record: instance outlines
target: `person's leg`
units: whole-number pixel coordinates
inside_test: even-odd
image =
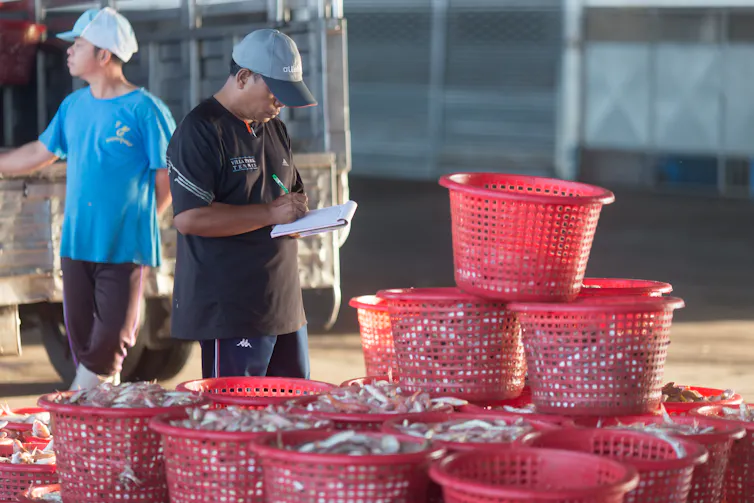
[[[207,340],[205,341],[200,341],[201,353],[202,378],[206,379],[215,377],[214,373],[215,365],[215,352],[216,340]]]
[[[74,390],[90,388],[98,384],[98,379],[81,364],[79,355],[88,348],[92,329],[94,322],[93,314],[94,310],[94,282],[91,264],[66,258],[61,258],[61,268],[63,275],[63,311],[67,337],[73,360],[77,368],[77,372],[70,389]]]
[[[310,369],[308,345],[308,335],[307,326],[305,325],[296,332],[277,336],[273,352],[269,362],[266,375],[272,377],[288,377],[310,379]]]
[[[144,267],[134,264],[95,264],[94,269],[94,318],[89,347],[80,354],[80,361],[85,367],[100,376],[111,376],[119,374],[128,349],[135,344],[140,322]]]

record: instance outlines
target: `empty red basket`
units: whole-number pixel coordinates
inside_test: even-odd
[[[223,408],[229,406],[262,409],[270,405],[280,404],[292,399],[321,393],[334,388],[333,384],[304,379],[294,378],[266,377],[229,377],[225,378],[210,378],[184,382],[175,388],[179,391],[205,392],[216,408]]]
[[[728,466],[724,479],[724,490],[726,503],[751,503],[754,499],[754,422],[720,419],[745,429],[746,433],[745,437],[734,442],[729,458]],[[724,415],[722,411],[723,405],[709,405],[691,411],[691,415],[709,418],[720,418]],[[748,404],[749,409],[754,407]]]
[[[128,501],[132,503],[165,503],[168,493],[160,435],[149,428],[150,418],[163,414],[182,411],[188,407],[148,408],[101,408],[57,403],[54,398],[60,394],[55,393],[40,397],[38,401],[40,406],[51,412],[57,461],[57,469],[61,484],[63,500],[67,502],[110,503],[117,501]],[[199,407],[210,403],[205,399],[201,399],[191,407]],[[69,396],[74,392],[63,392],[62,396]]]
[[[616,461],[585,453],[535,448],[516,448],[497,451],[484,451],[457,453],[432,466],[430,470],[431,479],[443,486],[445,503],[526,503],[536,501],[552,503],[622,503],[625,494],[637,487],[639,476],[633,467]]]
[[[515,316],[503,303],[480,298],[463,292],[457,288],[435,288],[431,289],[405,289],[380,291],[377,295],[387,302],[391,319],[400,385],[408,391],[421,391],[479,401],[508,399],[518,397],[523,390],[526,371],[520,327]]]
[[[384,502],[425,503],[429,479],[427,473],[428,465],[442,454],[442,449],[428,448],[412,453],[389,455],[373,455],[355,456],[332,454],[302,453],[285,448],[315,441],[320,441],[332,436],[332,432],[299,431],[286,433],[261,441],[252,447],[257,453],[263,467],[266,501],[278,503],[302,503],[325,502],[329,503]],[[425,445],[421,439],[405,441],[417,445]],[[365,433],[364,435],[385,436],[381,433]]]
[[[367,376],[380,376],[397,371],[390,319],[387,307],[383,300],[373,295],[355,297],[349,302],[350,306],[357,309],[357,315],[360,328],[361,341]]]
[[[582,416],[646,414],[655,412],[660,406],[665,363],[670,339],[669,333],[674,310],[685,306],[681,299],[670,297],[621,296],[609,297],[580,298],[570,304],[512,303],[508,307],[517,313],[522,327],[533,402],[538,412]]]
[[[609,190],[584,184],[538,177],[490,173],[466,173],[442,176],[440,184],[449,189],[452,221],[452,233],[456,284],[465,291],[485,297],[508,301],[571,301],[579,294],[602,206],[614,202],[614,196]]]
[[[595,278],[585,278],[582,282],[582,287],[579,294],[580,297],[607,296],[619,296],[632,295],[656,297],[671,293],[673,289],[671,285],[667,283],[654,281],[633,279]]]
[[[644,503],[651,502],[674,503],[686,503],[691,484],[694,467],[707,461],[708,454],[705,448],[697,443],[683,440],[678,440],[686,454],[679,458],[670,442],[655,436],[635,431],[600,429],[568,429],[548,432],[542,432],[524,439],[522,443],[534,447],[578,451],[608,457],[633,466],[638,471],[640,478],[638,487],[626,495],[625,503]]]

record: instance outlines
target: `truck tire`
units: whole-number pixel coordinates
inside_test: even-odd
[[[146,347],[142,353],[138,364],[133,374],[135,379],[164,381],[172,379],[180,373],[190,358],[194,343],[186,341],[172,340],[172,346],[162,349],[154,350]]]
[[[36,304],[32,310],[24,315],[32,317],[31,323],[27,323],[35,326],[39,329],[44,346],[50,362],[64,383],[61,389],[68,389],[73,381],[76,370],[68,340],[64,320],[63,307],[61,303]],[[144,340],[138,337],[135,346],[129,350],[128,354],[123,363],[121,374],[121,382],[132,381],[132,377],[145,347]]]

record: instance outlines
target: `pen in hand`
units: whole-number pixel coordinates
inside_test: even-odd
[[[287,193],[288,195],[289,191],[286,187],[277,176],[278,175],[272,174],[272,177],[273,179],[277,184],[284,192],[286,195]]]

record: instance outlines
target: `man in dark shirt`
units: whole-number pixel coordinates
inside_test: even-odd
[[[189,113],[174,133],[167,153],[174,210],[174,222],[178,235],[172,319],[172,333],[174,338],[201,341],[203,377],[253,376],[310,377],[306,323],[299,278],[297,241],[289,237],[271,239],[270,234],[272,225],[294,222],[309,210],[301,178],[293,163],[290,140],[285,125],[277,116],[282,106],[303,107],[317,105],[303,81],[301,57],[294,41],[277,30],[265,29],[250,33],[233,50],[230,76],[221,90]]]

